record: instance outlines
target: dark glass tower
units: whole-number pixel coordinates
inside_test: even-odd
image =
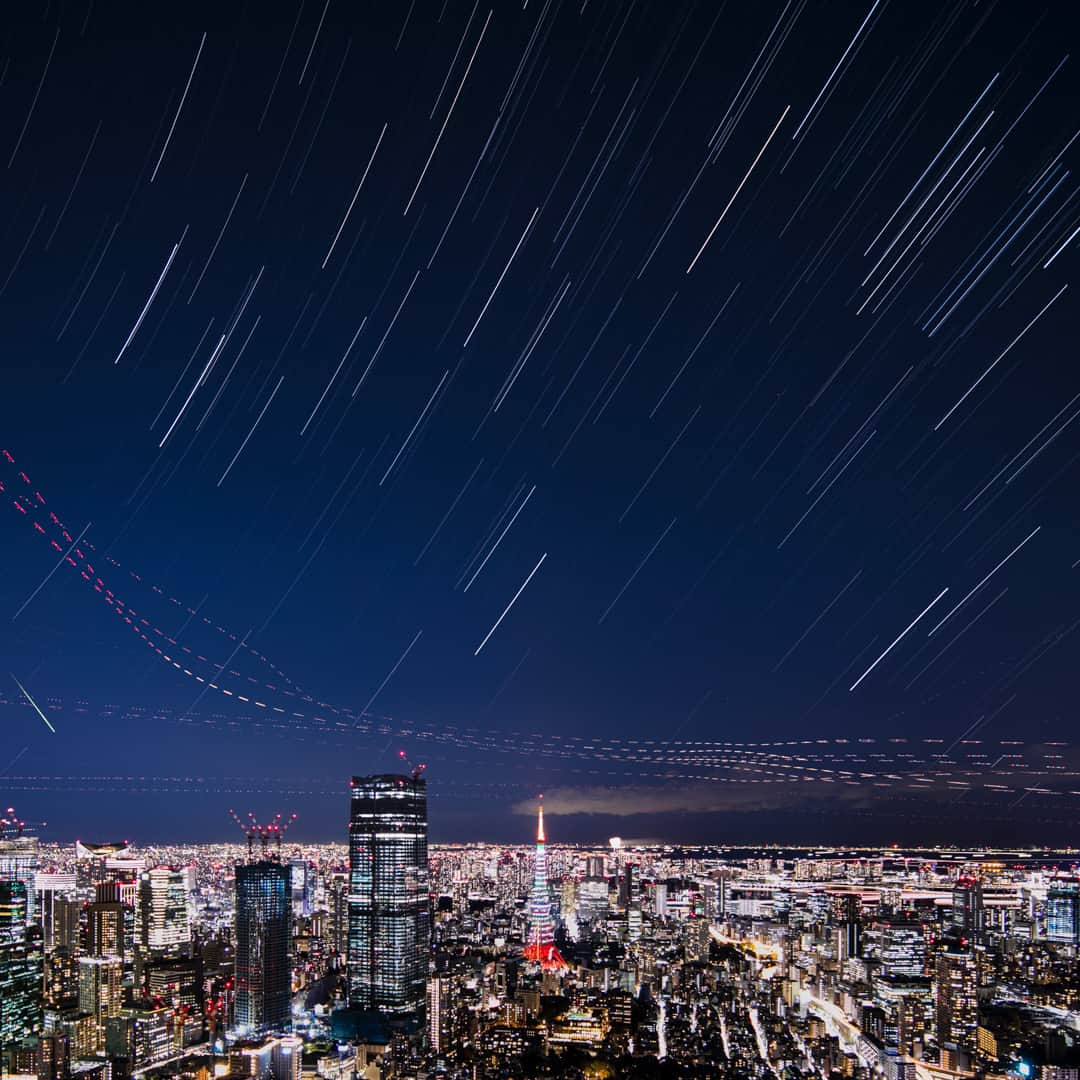
[[[388,1017],[420,1017],[425,1003],[430,935],[430,904],[428,871],[426,781],[418,775],[387,774],[353,778],[351,782],[348,965],[349,1004],[356,1009],[378,1012]]]
[[[291,969],[289,956],[291,900],[289,868],[276,861],[266,860],[238,865],[236,871],[235,1023],[244,1034],[285,1032],[291,1030]]]
[[[1065,881],[1059,880],[1052,883],[1047,895],[1046,916],[1046,937],[1048,941],[1072,944],[1080,944],[1080,885],[1075,881]]]
[[[978,879],[968,875],[963,875],[957,878],[953,888],[953,921],[956,932],[963,937],[976,942],[981,941],[983,933],[984,913],[982,887]]]

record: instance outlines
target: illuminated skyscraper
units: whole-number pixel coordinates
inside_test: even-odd
[[[971,941],[981,941],[984,918],[982,886],[978,879],[969,875],[963,875],[957,878],[953,888],[953,921],[956,931],[963,937]]]
[[[936,1033],[939,1046],[953,1044],[970,1051],[975,1049],[978,1023],[977,973],[975,957],[970,950],[958,944],[949,944],[938,953],[935,962],[933,991],[934,995]]]
[[[96,901],[87,906],[87,955],[94,957],[125,957],[128,944],[124,930],[125,918],[124,905],[114,901]]]
[[[24,831],[26,824],[17,818],[12,808],[7,808],[0,819],[0,880],[22,882],[27,888],[26,903],[28,922],[36,921],[35,879],[39,862],[38,842],[36,837]]]
[[[238,865],[236,869],[235,1024],[244,1034],[280,1033],[291,1030],[291,968],[289,955],[291,900],[289,868],[274,859]]]
[[[880,920],[876,925],[879,941],[879,957],[881,961],[883,977],[894,980],[920,978],[925,975],[927,947],[925,930],[920,922],[896,917]]]
[[[289,859],[289,865],[291,884],[291,900],[294,919],[310,916],[314,908],[315,869],[306,859],[300,858]]]
[[[189,955],[191,947],[191,935],[188,884],[188,876],[185,870],[166,867],[156,867],[140,874],[138,890],[139,922],[139,946],[144,959],[172,958]]]
[[[40,1031],[42,1015],[42,958],[41,931],[27,921],[27,888],[24,882],[15,880],[0,880],[0,1052]]]
[[[428,1040],[428,1045],[433,1053],[442,1059],[452,1052],[458,1033],[456,1026],[452,983],[448,978],[436,976],[429,980],[427,991],[427,1013],[426,1017]]]
[[[524,957],[531,962],[538,963],[546,970],[558,969],[567,966],[565,961],[554,944],[551,914],[551,903],[547,878],[544,822],[542,796],[540,796],[538,811],[538,823],[533,885],[530,898],[528,939]]]
[[[94,1053],[100,1052],[104,1049],[106,1029],[109,1021],[119,1016],[123,1000],[122,982],[123,964],[118,957],[84,957],[78,959],[79,980],[78,993],[78,1007],[81,1012],[93,1018],[93,1037]]]
[[[44,945],[47,950],[63,947],[73,948],[77,944],[79,914],[81,907],[76,898],[76,881],[74,873],[46,873],[38,872],[35,876],[35,905],[44,934]]]
[[[424,1011],[430,942],[430,905],[427,842],[426,783],[418,770],[411,775],[386,774],[352,778],[351,787],[349,853],[350,857],[348,963],[349,1006],[365,1011],[376,1011],[388,1017],[418,1017]]]

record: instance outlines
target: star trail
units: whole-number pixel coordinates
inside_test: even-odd
[[[632,825],[582,810],[559,826],[565,840],[626,832],[691,839],[921,839],[946,825],[967,840],[1066,837],[1080,797],[1080,760],[1071,715],[1080,624],[1080,391],[1073,273],[1079,253],[1077,13],[1010,0],[777,4],[443,0],[159,6],[79,1],[12,12],[0,49],[0,302],[4,331],[0,424],[0,647],[11,682],[0,694],[8,766],[0,778],[25,813],[76,831],[89,792],[102,828],[210,836],[234,792],[287,794],[305,802],[298,829],[329,833],[347,776],[393,769],[399,746],[428,763],[435,837],[516,838],[512,808],[542,787],[560,790],[566,806],[628,805],[648,788],[683,790],[678,817],[644,808]]]

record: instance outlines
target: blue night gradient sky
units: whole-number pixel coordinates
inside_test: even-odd
[[[1080,616],[1077,321],[1077,18],[1070,5],[939,3],[494,3],[454,0],[375,5],[307,3],[58,5],[10,19],[0,56],[0,316],[4,328],[0,409],[1,796],[50,838],[163,840],[228,836],[227,809],[296,810],[299,837],[344,838],[349,775],[427,763],[433,838],[529,840],[532,795],[549,791],[551,838],[1041,841],[1075,835],[1074,720]]]

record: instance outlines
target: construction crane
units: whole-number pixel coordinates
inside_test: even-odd
[[[282,841],[291,824],[297,819],[297,814],[293,813],[287,817],[281,813],[276,814],[269,822],[262,823],[257,820],[253,812],[249,812],[246,819],[241,818],[235,810],[229,809],[229,815],[245,834],[247,839],[248,859],[254,858],[254,846],[257,839],[260,845],[260,852],[263,859],[270,857],[270,843],[274,843],[276,848],[275,855],[280,862]]]
[[[423,775],[426,768],[426,764],[413,765],[407,755],[405,750],[399,750],[398,755],[399,759],[410,769],[410,775],[414,781],[419,780]]]
[[[8,807],[3,811],[3,815],[0,819],[0,840],[13,840],[21,838],[27,829],[28,823],[18,817],[14,808]],[[28,824],[31,830],[47,826],[47,822],[34,822]]]
[[[9,807],[5,810],[4,815],[0,820],[0,839],[8,839],[17,837],[22,835],[26,823],[16,817],[14,808]]]

